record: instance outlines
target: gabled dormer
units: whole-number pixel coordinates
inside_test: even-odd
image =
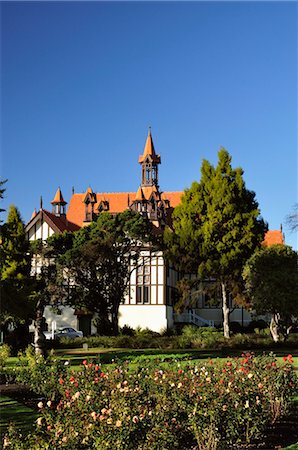
[[[51,201],[52,207],[52,213],[56,215],[58,217],[64,216],[65,218],[65,205],[68,203],[64,201],[64,200],[60,187],[59,187],[56,192],[54,199]]]
[[[101,200],[97,209],[98,213],[105,212],[109,211],[109,202],[106,200]]]
[[[97,200],[96,195],[91,188],[90,186],[86,191],[85,196],[83,200],[83,202],[85,205],[85,217],[84,222],[92,222],[96,217],[95,213],[94,212],[94,205],[96,204]]]

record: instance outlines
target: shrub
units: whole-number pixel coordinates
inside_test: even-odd
[[[250,442],[253,437],[261,436],[266,424],[272,422],[285,413],[297,388],[297,379],[291,367],[292,356],[286,357],[282,366],[278,367],[273,355],[256,357],[251,353],[247,353],[238,358],[231,358],[219,364],[210,360],[200,364],[182,369],[179,363],[172,363],[170,369],[159,368],[156,361],[148,362],[143,361],[133,369],[126,365],[116,367],[105,374],[99,365],[84,361],[80,372],[66,372],[56,380],[56,389],[61,395],[53,401],[43,402],[40,406],[40,416],[37,421],[35,433],[26,438],[11,430],[7,437],[8,443],[6,448],[14,450],[19,449],[36,449],[65,448],[75,450],[91,449],[155,450],[186,449],[195,448],[209,450],[222,449]]]
[[[5,365],[10,355],[11,351],[10,347],[6,344],[1,344],[0,347],[0,370],[3,371]]]
[[[49,400],[54,400],[60,397],[59,385],[56,381],[66,373],[66,366],[57,359],[52,353],[45,359],[40,355],[35,355],[34,351],[32,347],[28,347],[24,354],[19,354],[19,361],[16,372],[16,381],[27,385],[30,389],[36,393],[49,398]]]
[[[120,330],[120,334],[128,336],[134,336],[135,334],[135,330],[131,327],[127,325],[124,325]]]
[[[49,341],[49,345],[54,348],[82,348],[83,344],[88,344],[89,348],[101,347],[102,348],[149,348],[172,349],[179,349],[196,348],[221,350],[225,348],[246,349],[267,348],[269,349],[282,347],[285,348],[296,348],[298,344],[298,333],[291,333],[286,343],[276,344],[268,334],[266,329],[258,334],[241,334],[239,333],[232,335],[230,339],[224,339],[222,331],[214,328],[206,327],[200,328],[188,325],[184,327],[181,335],[169,336],[161,336],[155,333],[142,330],[138,335],[132,336],[123,335],[115,336],[95,336],[72,339],[63,338],[58,341]]]

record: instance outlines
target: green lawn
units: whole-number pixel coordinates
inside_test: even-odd
[[[29,408],[6,396],[0,396],[0,408],[1,412],[0,417],[0,434],[2,438],[9,423],[13,422],[16,426],[19,429],[23,432],[27,432],[31,430],[34,426],[34,422],[37,418],[38,414],[30,408]]]
[[[99,361],[103,364],[123,363],[125,361],[132,363],[142,362],[144,360],[163,360],[166,362],[173,360],[179,360],[182,364],[186,364],[190,361],[195,362],[204,359],[220,359],[224,360],[229,356],[241,356],[242,350],[225,351],[207,350],[191,350],[193,349],[180,350],[140,349],[122,349],[91,348],[87,350],[80,348],[75,349],[68,349],[56,350],[55,354],[64,361],[69,361],[71,366],[79,366],[84,359],[90,360]],[[279,350],[274,352],[278,362],[283,363],[283,357],[289,355],[289,350]],[[293,366],[298,370],[298,350],[290,352],[293,356]],[[254,354],[261,354],[264,352],[259,350]]]

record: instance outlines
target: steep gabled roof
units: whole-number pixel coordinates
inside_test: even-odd
[[[95,204],[96,202],[96,192],[95,194],[90,186],[86,189],[85,196],[83,200],[84,203],[88,203],[89,202]]]
[[[47,223],[52,230],[56,233],[62,233],[65,231],[77,231],[80,227],[80,226],[65,219],[65,217],[59,217],[44,209],[40,209],[38,213],[30,219],[25,228],[27,233],[39,220]]]
[[[68,203],[66,202],[65,202],[61,191],[60,186],[57,190],[54,198],[51,202],[51,204],[60,204],[65,205]]]
[[[140,155],[139,158],[139,163],[141,163],[148,157],[149,157],[156,163],[160,163],[160,155],[157,155],[154,148],[153,140],[151,134],[150,129],[149,129],[145,145],[143,155]]]
[[[140,186],[136,194],[135,199],[136,200],[141,201],[145,200],[145,196],[143,190],[144,189]]]

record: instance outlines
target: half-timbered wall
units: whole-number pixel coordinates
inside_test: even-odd
[[[127,325],[133,328],[139,327],[144,328],[150,328],[151,330],[159,332],[163,329],[173,326],[173,315],[172,298],[169,294],[175,287],[175,275],[173,269],[167,269],[164,259],[161,252],[152,252],[149,250],[143,250],[137,264],[132,264],[130,282],[124,303],[120,305],[119,312],[119,327]]]
[[[164,290],[165,280],[165,266],[164,259],[161,252],[152,252],[149,250],[143,250],[137,263],[138,264],[131,264],[131,276],[127,294],[125,298],[124,305],[162,305],[166,304],[165,289]]]
[[[29,229],[28,234],[28,239],[31,241],[39,239],[46,240],[46,239],[54,234],[54,232],[50,226],[45,222],[41,220],[39,220]]]

